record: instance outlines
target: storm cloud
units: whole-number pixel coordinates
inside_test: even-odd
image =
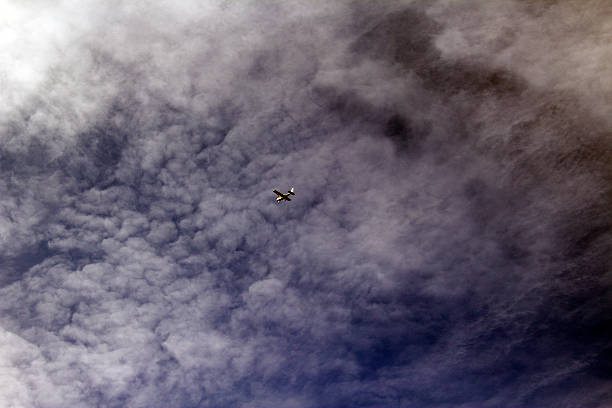
[[[8,1],[0,6],[0,80],[3,96],[0,119],[0,406],[39,408],[69,407],[314,407],[605,407],[612,404],[612,229],[611,66],[609,6],[605,1],[494,0],[354,2],[250,1],[22,1]],[[297,194],[292,202],[275,203],[273,190],[293,187]]]

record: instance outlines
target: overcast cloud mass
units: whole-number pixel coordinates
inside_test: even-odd
[[[612,407],[612,47],[612,4],[606,0],[268,1],[82,1],[4,0],[0,7],[0,406],[11,408],[107,407],[112,408],[343,408],[350,407],[471,408]],[[297,191],[293,202],[276,204],[273,189]]]

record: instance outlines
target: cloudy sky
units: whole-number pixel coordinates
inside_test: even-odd
[[[335,408],[358,407],[449,408],[612,407],[612,18],[612,4],[607,0],[255,1],[1,0],[0,11],[0,406],[11,408],[105,407],[110,408]],[[273,189],[297,191],[292,202],[275,204]]]

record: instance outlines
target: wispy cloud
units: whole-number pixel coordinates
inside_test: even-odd
[[[603,2],[483,2],[465,1],[369,3],[347,2],[107,2],[10,2],[0,7],[3,68],[0,72],[6,100],[0,111],[0,355],[2,359],[0,405],[51,408],[70,406],[144,407],[470,407],[605,406],[610,403],[610,285],[609,126],[606,101],[607,50],[597,39],[609,32]],[[272,190],[294,187],[297,195],[291,203],[275,204]]]

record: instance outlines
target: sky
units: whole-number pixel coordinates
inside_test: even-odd
[[[603,408],[612,406],[612,48],[612,4],[604,0],[525,0],[253,1],[2,0],[0,8],[0,406],[10,408],[102,407],[107,408],[381,408]],[[273,191],[293,188],[296,194],[291,202],[276,203]]]

